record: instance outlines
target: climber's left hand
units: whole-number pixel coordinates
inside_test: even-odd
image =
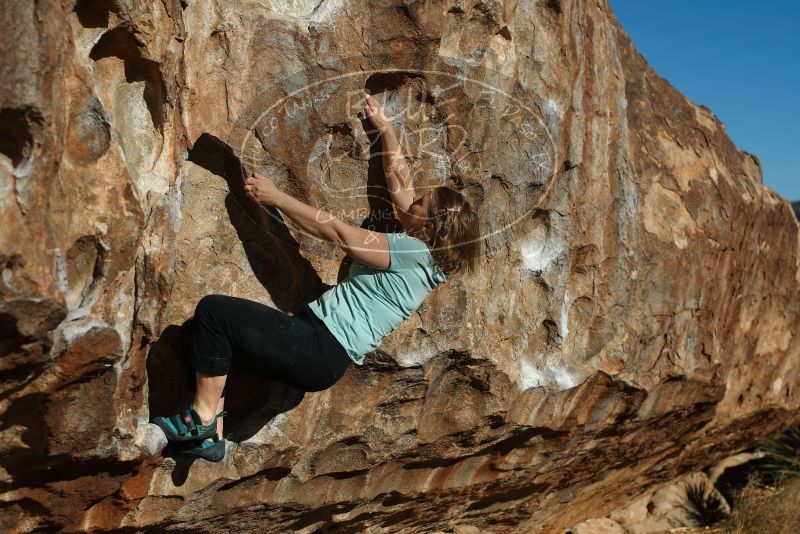
[[[271,179],[254,172],[245,179],[244,191],[247,196],[256,201],[269,207],[275,206],[279,197],[283,194],[276,186]]]

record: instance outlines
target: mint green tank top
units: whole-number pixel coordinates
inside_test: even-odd
[[[351,265],[347,278],[329,289],[318,298],[308,303],[309,307],[325,324],[356,364],[362,365],[365,355],[378,347],[382,339],[390,333],[411,315],[422,303],[430,291],[447,280],[445,273],[437,266],[426,244],[421,240],[403,232],[387,233],[390,256],[390,266],[386,269],[378,269],[355,262]]]

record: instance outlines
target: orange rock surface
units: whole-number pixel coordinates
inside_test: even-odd
[[[0,289],[0,489],[3,529],[20,532],[36,530],[183,529],[200,532],[554,532],[619,508],[647,488],[693,472],[799,422],[800,257],[797,221],[790,203],[764,186],[758,159],[736,148],[713,112],[688,100],[647,66],[605,2],[488,0],[423,2],[323,0],[207,1],[80,0],[3,3],[0,45],[0,258],[3,267]],[[170,413],[191,399],[185,362],[185,327],[202,295],[219,293],[245,297],[288,311],[315,298],[347,272],[342,253],[249,201],[242,191],[241,173],[256,169],[296,196],[353,224],[395,229],[375,138],[357,113],[354,97],[364,87],[385,100],[420,186],[447,184],[462,191],[480,211],[484,249],[478,273],[455,276],[431,293],[420,309],[330,390],[306,393],[238,369],[229,378],[226,458],[217,464],[161,456],[164,438],[148,419]]]

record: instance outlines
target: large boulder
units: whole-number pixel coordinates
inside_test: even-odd
[[[0,229],[1,435],[0,478],[3,526],[12,530],[185,529],[196,531],[360,531],[553,532],[622,507],[631,496],[698,470],[800,421],[798,223],[789,203],[763,185],[759,161],[734,147],[715,114],[680,94],[648,66],[603,1],[358,2],[345,0],[154,2],[139,0],[3,2],[0,109]],[[483,249],[478,273],[453,276],[372,354],[328,390],[306,394],[238,368],[229,378],[226,459],[217,464],[161,456],[164,438],[148,419],[175,409],[191,397],[184,339],[197,301],[210,292],[241,296],[288,311],[315,298],[345,274],[344,253],[249,200],[242,192],[241,175],[254,169],[272,176],[279,187],[354,224],[394,230],[375,137],[357,115],[353,97],[364,87],[386,99],[420,187],[444,184],[460,189],[480,209]]]

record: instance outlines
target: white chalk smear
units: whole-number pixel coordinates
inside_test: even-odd
[[[415,347],[415,350],[408,350],[398,354],[396,358],[398,364],[403,367],[409,367],[422,366],[434,357],[435,357],[437,352],[432,345],[427,345],[420,347]]]
[[[518,380],[521,391],[533,387],[547,386],[556,387],[561,390],[568,389],[575,386],[577,382],[576,378],[565,366],[556,364],[554,365],[538,365],[532,362],[527,357],[520,360],[519,380]]]
[[[539,227],[521,243],[522,267],[527,270],[542,272],[546,270],[557,258],[566,252],[566,248],[564,244],[552,238],[544,227]]]

